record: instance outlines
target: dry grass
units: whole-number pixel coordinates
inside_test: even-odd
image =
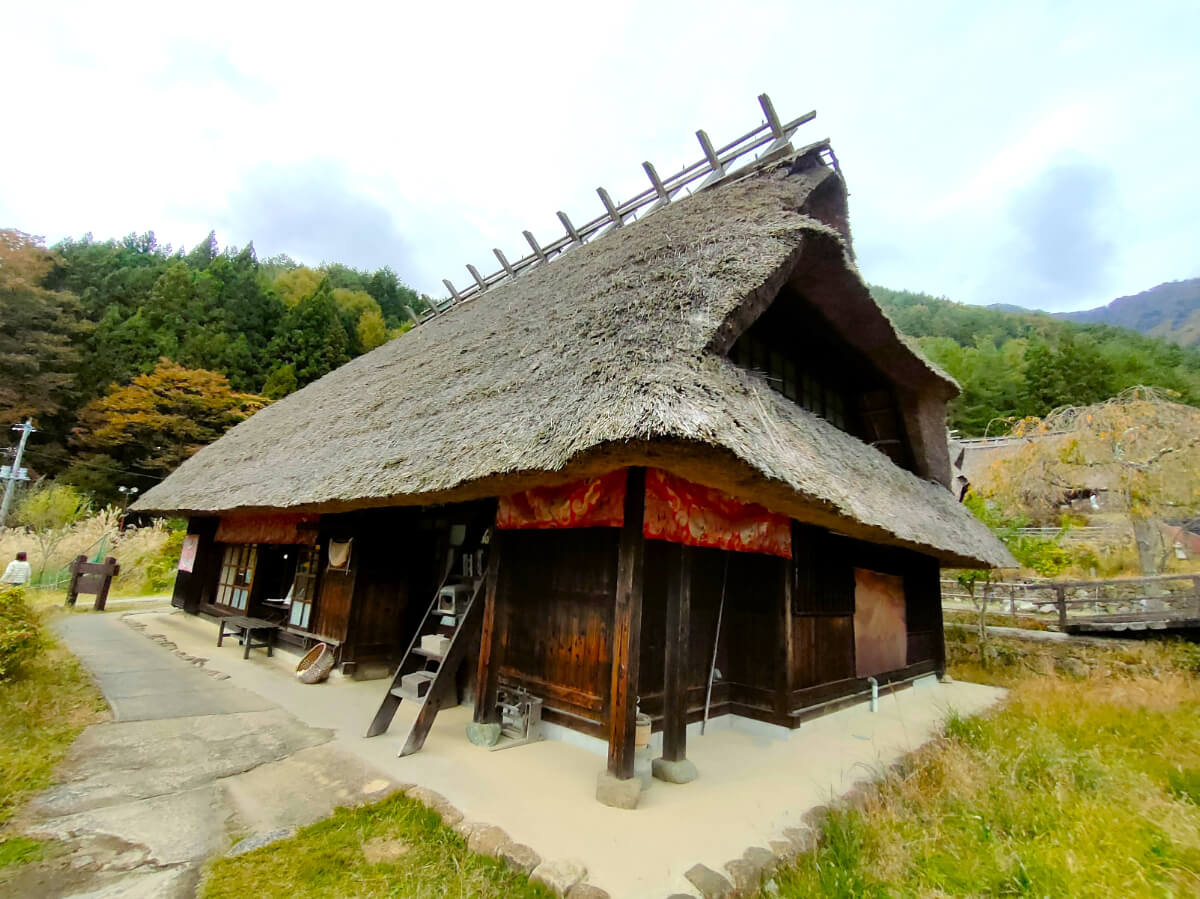
[[[21,551],[27,552],[37,581],[39,572],[44,570],[43,583],[50,582],[54,574],[67,566],[77,555],[84,554],[93,558],[98,551],[116,558],[121,567],[121,573],[114,582],[112,590],[113,595],[132,595],[155,591],[156,585],[148,582],[147,573],[169,548],[173,531],[164,521],[157,520],[151,525],[141,528],[130,528],[123,532],[118,530],[116,510],[109,508],[76,524],[47,557],[43,559],[37,539],[24,529],[13,528],[0,533],[0,560],[5,562]]]
[[[1059,650],[1010,650],[985,669],[964,661],[954,676],[1002,683],[1013,691],[1003,708],[978,718],[950,718],[943,737],[914,754],[855,806],[835,809],[829,816],[821,845],[777,878],[782,896],[977,896],[1000,895],[1073,896],[1178,896],[1200,894],[1200,650],[1196,646],[1149,643],[1112,649],[1069,649],[1090,673],[1058,674]],[[969,646],[958,653],[964,660],[973,657]]]

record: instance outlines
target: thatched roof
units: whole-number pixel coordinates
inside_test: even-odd
[[[639,461],[660,466],[800,518],[863,537],[920,549],[950,564],[1012,565],[1005,549],[941,486],[895,466],[886,456],[787,400],[721,355],[787,282],[811,300],[904,391],[930,398],[938,411],[956,391],[954,383],[903,342],[869,295],[851,260],[842,179],[809,154],[699,192],[534,269],[380,347],[254,415],[193,457],[138,502],[137,509],[200,514],[268,508],[329,512],[373,505],[422,504],[503,494],[530,485]]]

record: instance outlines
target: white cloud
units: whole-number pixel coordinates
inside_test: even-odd
[[[154,228],[164,241],[192,244],[216,226],[225,240],[328,259],[352,245],[364,264],[391,264],[420,289],[441,293],[441,276],[465,283],[467,261],[489,269],[493,245],[516,257],[524,252],[524,227],[546,242],[559,232],[555,209],[581,221],[600,211],[596,185],[623,197],[643,188],[642,159],[667,172],[698,157],[697,127],[723,142],[757,124],[756,93],[770,91],[782,116],[819,110],[808,135],[832,137],[852,187],[851,215],[865,273],[874,280],[981,301],[998,300],[995,276],[1011,240],[1011,202],[1062,155],[1080,154],[1112,173],[1114,202],[1129,219],[1118,256],[1095,288],[1095,302],[1196,272],[1195,166],[1200,70],[1189,41],[1200,25],[1196,4],[1015,3],[986,9],[942,0],[915,7],[878,1],[805,8],[792,3],[715,4],[623,2],[602,4],[253,4],[218,1],[199,8],[146,3],[25,5],[6,12],[6,70],[19,86],[7,95],[5,118],[19,139],[0,142],[0,222],[57,238],[93,230],[100,238]],[[303,210],[325,202],[344,231],[378,230],[370,239],[351,242],[341,233],[289,232],[264,210],[247,207],[247,186],[267,170],[293,177]],[[311,174],[325,170],[333,181],[314,185]]]

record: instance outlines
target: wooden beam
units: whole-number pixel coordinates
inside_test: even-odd
[[[645,549],[643,531],[645,480],[645,468],[635,466],[628,468],[624,509],[624,522],[620,535],[612,644],[612,669],[609,711],[609,728],[608,774],[621,780],[634,777],[635,723],[639,667]]]
[[[478,662],[474,713],[473,719],[475,723],[500,723],[500,715],[497,706],[497,697],[500,667],[503,661],[501,634],[496,628],[498,593],[504,536],[504,531],[497,529],[492,534],[489,548],[484,601],[484,613],[481,628],[480,650]]]
[[[662,758],[672,762],[686,759],[686,739],[690,627],[690,598],[692,563],[694,550],[690,547],[674,543],[669,556],[664,655],[663,743]]]
[[[776,712],[782,715],[790,714],[791,708],[791,694],[793,686],[794,659],[793,654],[792,604],[795,575],[795,559],[779,559],[781,566],[781,575],[777,647],[776,659],[777,673],[777,683]],[[792,533],[793,555],[796,542],[795,525],[793,520],[792,525]]]

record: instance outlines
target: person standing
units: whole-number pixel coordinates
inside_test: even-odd
[[[8,564],[0,580],[3,585],[22,586],[28,583],[31,578],[32,571],[25,552],[18,552],[15,559]]]

